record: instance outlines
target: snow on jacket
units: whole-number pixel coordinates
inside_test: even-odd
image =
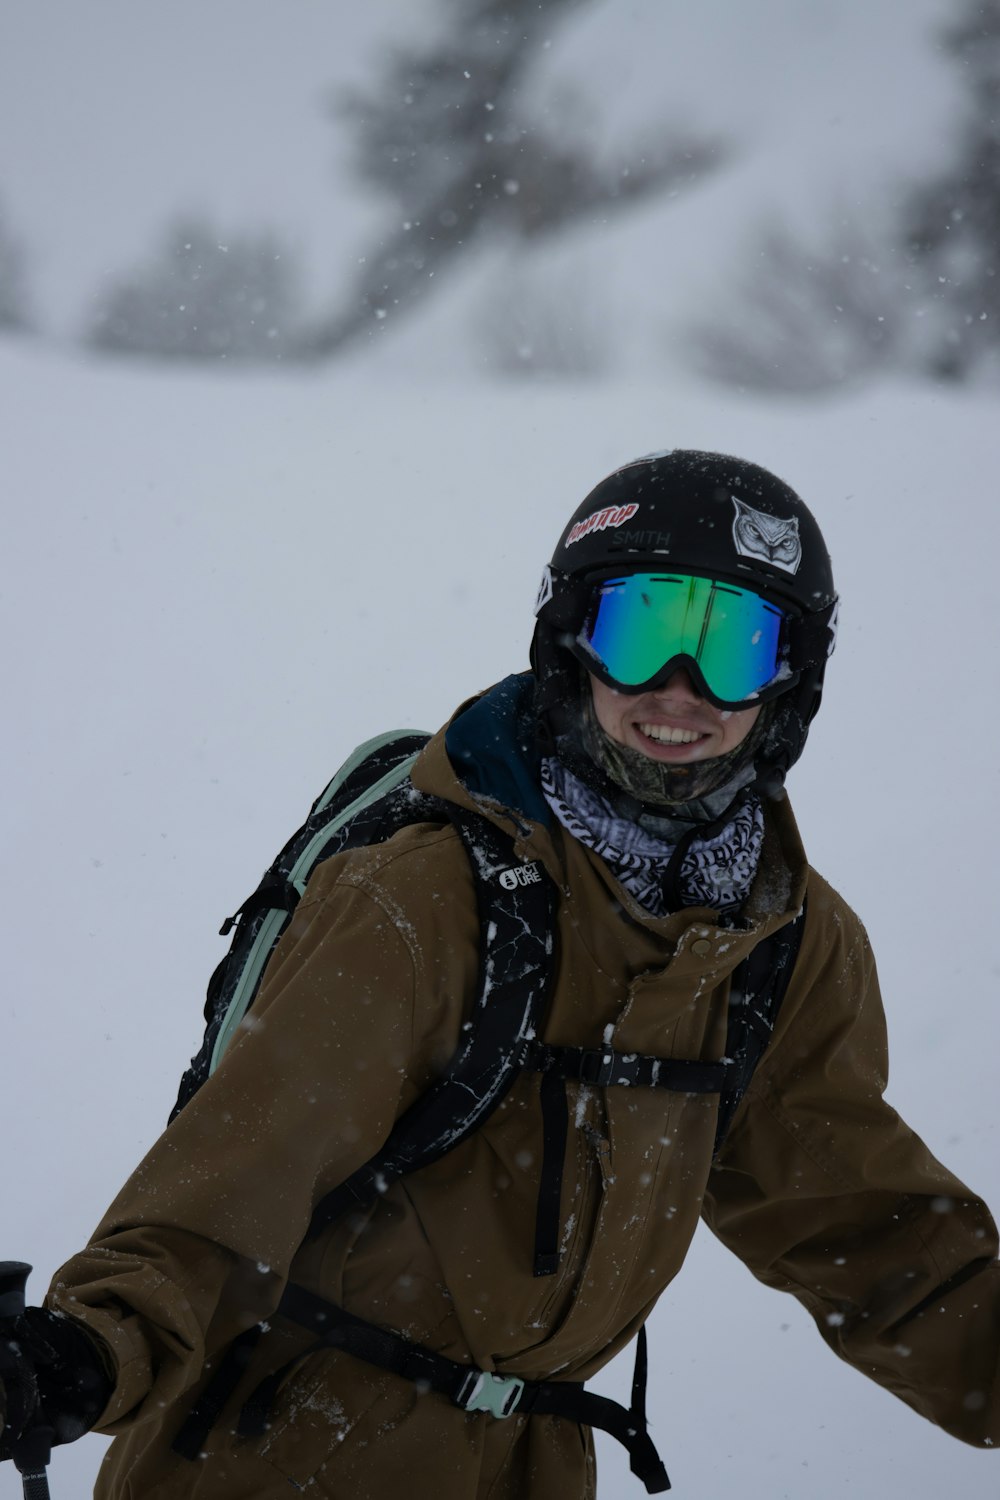
[[[465,1414],[440,1396],[334,1350],[308,1354],[288,1376],[263,1439],[233,1437],[235,1412],[263,1375],[310,1345],[310,1335],[277,1317],[199,1461],[177,1458],[169,1445],[212,1365],[240,1331],[273,1313],[288,1278],[460,1361],[523,1377],[589,1378],[630,1340],[682,1264],[700,1215],[763,1282],[796,1295],[836,1353],[956,1436],[976,1445],[1000,1442],[1000,1277],[995,1226],[984,1206],[944,1168],[883,1100],[887,1064],[884,1020],[869,942],[855,914],[806,863],[788,803],[769,804],[764,851],[742,929],[722,929],[704,907],[653,919],[546,812],[524,721],[531,680],[516,676],[465,708],[424,750],[413,777],[420,788],[484,812],[516,837],[520,859],[541,861],[558,884],[557,973],[545,1035],[548,1043],[709,1060],[723,1055],[730,975],[753,946],[808,904],[801,949],[772,1040],[713,1166],[716,1097],[570,1085],[571,1124],[562,1193],[562,1255],[557,1275],[535,1278],[532,1261],[542,1137],[538,1074],[523,1074],[501,1107],[472,1138],[300,1250],[313,1205],[376,1151],[396,1118],[448,1062],[476,987],[479,941],[474,889],[463,848],[451,826],[422,825],[319,866],[268,968],[258,1000],[219,1069],[146,1155],[83,1251],[56,1274],[49,1303],[84,1322],[111,1350],[117,1386],[97,1429],[115,1435],[95,1493],[106,1500],[260,1500],[305,1488],[318,1495],[434,1494],[440,1500],[592,1496],[595,1483],[590,1434],[562,1418]]]

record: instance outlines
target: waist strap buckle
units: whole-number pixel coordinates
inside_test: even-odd
[[[506,1419],[516,1411],[524,1390],[524,1381],[518,1377],[504,1376],[471,1369],[454,1400],[456,1405],[467,1412],[483,1411],[496,1418]]]

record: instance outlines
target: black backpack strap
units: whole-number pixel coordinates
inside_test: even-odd
[[[564,1084],[571,1080],[595,1087],[650,1088],[692,1094],[724,1092],[733,1065],[728,1059],[712,1062],[617,1053],[611,1048],[589,1049],[553,1046],[532,1040],[523,1049],[520,1067],[542,1073],[540,1094],[543,1128],[543,1150],[536,1215],[533,1274],[538,1277],[557,1273],[560,1261],[561,1191],[565,1160],[569,1113]]]
[[[543,1025],[553,971],[556,888],[539,863],[519,864],[511,838],[482,816],[451,806],[449,811],[469,856],[476,887],[481,937],[478,985],[472,1013],[447,1072],[400,1117],[380,1151],[348,1179],[321,1199],[314,1210],[305,1239],[312,1238],[350,1209],[368,1205],[394,1181],[441,1157],[475,1131],[500,1103],[520,1073],[525,1045]],[[242,1335],[232,1346],[171,1445],[182,1457],[195,1458],[238,1382],[265,1326],[261,1324]]]
[[[213,1373],[189,1412],[171,1444],[171,1450],[190,1462],[198,1460],[210,1432],[217,1422],[226,1403],[245,1374],[258,1343],[267,1330],[268,1325],[262,1322],[254,1325],[240,1334],[225,1348],[214,1367],[206,1362],[205,1370],[213,1369]]]
[[[543,1074],[540,1091],[543,1136],[542,1157],[537,1201],[533,1274],[537,1277],[556,1274],[560,1263],[561,1195],[568,1134],[569,1112],[564,1079],[553,1069]]]
[[[714,1153],[717,1158],[732,1120],[772,1035],[776,1019],[797,959],[806,917],[805,903],[797,918],[758,945],[734,973],[731,990],[726,1051],[731,1066],[720,1102]]]
[[[349,1209],[366,1206],[401,1176],[434,1162],[472,1134],[505,1097],[520,1071],[524,1044],[542,1027],[552,979],[556,888],[539,863],[519,864],[512,838],[482,816],[451,806],[450,813],[466,849],[475,881],[481,939],[477,992],[472,1012],[448,1069],[397,1121],[384,1145],[372,1159],[318,1202],[306,1237],[315,1236]]]
[[[561,1193],[568,1125],[565,1081],[576,1081],[596,1087],[651,1088],[686,1093],[719,1093],[720,1103],[713,1157],[717,1156],[731,1121],[768,1042],[798,953],[804,912],[789,926],[761,942],[735,972],[732,979],[725,1058],[715,1062],[619,1053],[609,1046],[595,1049],[550,1046],[533,1039],[524,1046],[520,1066],[543,1074],[540,1095],[543,1123],[543,1156],[537,1204],[533,1271],[535,1276],[551,1275],[558,1271]]]
[[[640,1332],[630,1408],[587,1391],[581,1382],[524,1380],[515,1376],[504,1376],[459,1363],[401,1335],[357,1317],[300,1286],[288,1284],[279,1307],[279,1313],[318,1336],[313,1350],[330,1346],[417,1384],[421,1389],[436,1392],[467,1413],[481,1412],[501,1421],[517,1413],[556,1416],[608,1432],[628,1449],[631,1471],[644,1483],[648,1493],[663,1493],[671,1488],[665,1469],[648,1433],[645,1411],[646,1357],[645,1334]],[[266,1427],[273,1398],[291,1366],[286,1366],[262,1382],[242,1408],[237,1430],[244,1437],[260,1436]]]
[[[533,1042],[525,1049],[521,1062],[522,1068],[597,1087],[655,1088],[682,1093],[723,1093],[732,1072],[732,1065],[728,1058],[713,1062],[683,1059],[662,1058],[648,1055],[619,1053],[608,1047],[593,1049],[559,1047]]]

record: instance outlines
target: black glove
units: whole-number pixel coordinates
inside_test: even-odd
[[[66,1444],[88,1432],[106,1405],[114,1387],[96,1341],[69,1317],[31,1306],[16,1317],[0,1319],[0,1460],[9,1459],[24,1433],[40,1427],[51,1429],[53,1444]]]

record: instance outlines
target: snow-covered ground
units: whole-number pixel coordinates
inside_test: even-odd
[[[879,959],[894,1046],[890,1097],[937,1152],[994,1205],[1000,1204],[997,1056],[998,711],[995,643],[998,436],[994,401],[898,386],[817,406],[744,401],[688,383],[524,388],[377,380],[353,367],[307,378],[176,375],[118,369],[10,346],[0,350],[3,425],[4,861],[2,1040],[3,1254],[34,1261],[36,1296],[58,1264],[81,1245],[118,1185],[162,1127],[182,1067],[197,1041],[204,984],[224,945],[215,933],[348,750],[388,725],[436,726],[461,698],[525,663],[537,577],[567,514],[597,478],[624,458],[667,445],[716,447],[771,465],[809,499],[829,539],[845,606],[826,700],[790,789],[811,858],[867,919]],[[651,1416],[678,1493],[686,1500],[835,1500],[937,1500],[944,1489],[967,1500],[992,1500],[1000,1484],[1000,1458],[960,1447],[829,1356],[796,1304],[762,1288],[705,1233],[652,1320]],[[61,1499],[85,1494],[103,1445],[91,1437],[56,1456],[52,1492]],[[641,1494],[615,1444],[600,1442],[602,1500]],[[619,1360],[601,1384],[622,1396],[631,1370]],[[16,1494],[16,1475],[2,1471],[0,1494]]]

